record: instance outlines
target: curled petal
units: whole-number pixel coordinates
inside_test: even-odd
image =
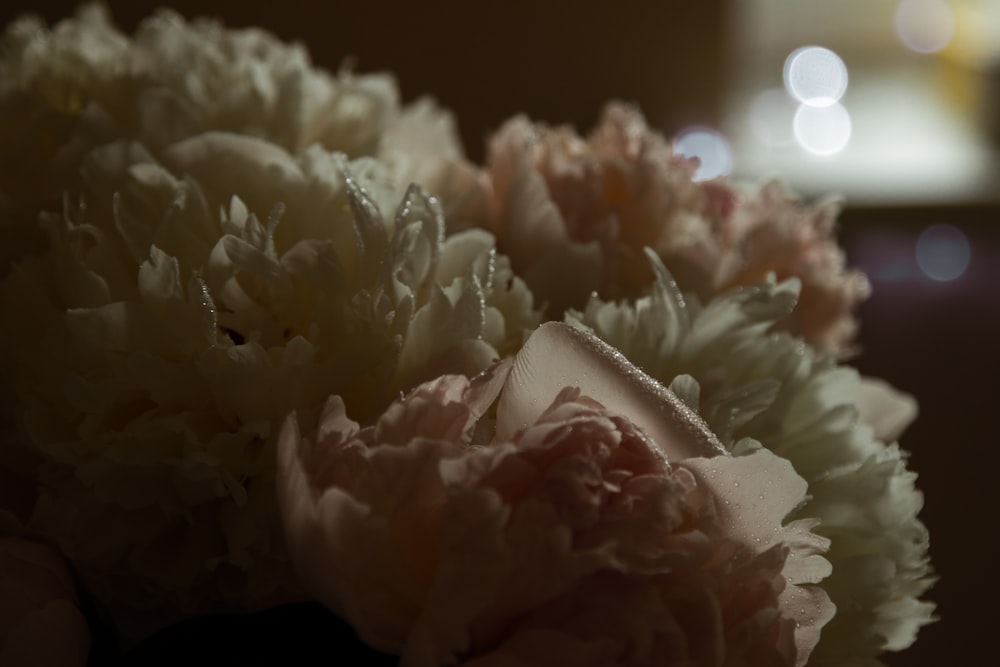
[[[506,439],[535,420],[548,405],[548,401],[564,387],[575,386],[610,410],[629,416],[630,420],[646,431],[669,460],[715,455],[724,451],[716,438],[698,416],[672,393],[631,364],[618,352],[595,337],[562,323],[546,323],[539,328],[516,357],[507,389],[502,396],[498,411],[498,438]]]

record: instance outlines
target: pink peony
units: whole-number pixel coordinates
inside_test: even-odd
[[[859,270],[846,268],[844,254],[836,242],[836,217],[840,210],[840,201],[831,198],[805,208],[779,184],[772,182],[745,198],[728,219],[737,242],[728,248],[716,266],[712,279],[713,286],[719,290],[762,282],[771,273],[779,281],[794,277],[802,281],[798,305],[783,324],[785,329],[804,338],[820,350],[849,354],[857,331],[857,323],[853,316],[854,308],[870,295],[871,288],[866,276]]]
[[[802,665],[832,612],[832,604],[814,584],[829,573],[824,541],[809,532],[812,521],[780,522],[803,498],[805,483],[785,461],[763,449],[742,457],[729,457],[698,416],[595,337],[560,323],[543,324],[518,355],[472,380],[448,375],[424,384],[390,406],[373,425],[362,428],[347,417],[341,397],[330,397],[314,437],[303,441],[294,415],[286,422],[279,444],[279,495],[290,555],[308,591],[349,621],[371,646],[402,655],[402,665],[714,665]]]
[[[489,143],[487,170],[475,177],[467,167],[453,163],[439,183],[426,179],[447,204],[449,225],[487,227],[497,236],[499,246],[539,298],[547,302],[549,316],[559,320],[567,308],[581,308],[594,290],[605,300],[636,296],[653,282],[653,271],[643,255],[643,248],[652,248],[685,290],[695,292],[704,300],[733,287],[757,284],[773,273],[779,281],[795,276],[802,284],[799,306],[782,326],[824,351],[847,352],[857,329],[852,311],[870,292],[863,274],[845,268],[844,256],[835,239],[834,221],[839,209],[834,200],[804,207],[774,182],[754,192],[742,192],[720,178],[703,182],[693,181],[698,161],[675,154],[669,141],[649,128],[638,110],[624,104],[610,104],[590,137],[583,139],[568,127],[551,128],[518,116],[504,124]]]

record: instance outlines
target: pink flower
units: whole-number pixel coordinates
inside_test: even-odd
[[[728,456],[698,416],[595,337],[560,323],[543,324],[516,357],[471,380],[451,375],[423,384],[392,405],[373,425],[362,428],[346,416],[342,399],[330,397],[314,437],[303,441],[294,415],[286,423],[279,444],[279,495],[290,555],[308,591],[349,621],[370,645],[402,655],[402,665],[611,665],[616,664],[803,665],[833,607],[814,584],[829,573],[824,541],[809,532],[812,522],[780,523],[802,499],[806,484],[785,461],[764,450],[743,457]]]
[[[650,129],[636,108],[610,103],[593,133],[584,140],[568,127],[550,128],[517,116],[503,125],[489,143],[487,170],[476,179],[468,169],[453,165],[437,185],[427,180],[446,202],[449,224],[459,227],[473,225],[487,227],[497,236],[499,249],[510,257],[515,270],[547,305],[549,317],[560,320],[566,308],[581,308],[594,290],[604,299],[633,298],[653,282],[653,272],[642,251],[647,247],[654,250],[684,290],[695,292],[705,300],[732,287],[757,284],[773,273],[779,281],[794,276],[802,283],[799,307],[782,326],[820,349],[847,352],[856,330],[852,310],[869,294],[868,284],[861,272],[845,269],[844,255],[836,244],[834,222],[839,207],[832,201],[805,207],[772,182],[756,192],[742,192],[722,179],[694,182],[697,161],[677,155],[666,138]]]
[[[720,290],[761,282],[771,273],[780,281],[793,276],[801,281],[799,303],[782,327],[808,341],[820,350],[849,354],[858,328],[853,313],[856,306],[870,295],[870,284],[862,271],[847,268],[844,254],[836,242],[836,217],[840,210],[840,202],[832,198],[805,208],[779,184],[773,181],[744,199],[729,219],[736,241],[717,262],[712,281],[714,288]]]

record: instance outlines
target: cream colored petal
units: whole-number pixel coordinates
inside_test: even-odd
[[[895,389],[884,380],[870,377],[862,377],[858,386],[856,402],[861,422],[870,425],[874,430],[876,438],[884,442],[894,442],[912,422],[917,417],[918,409],[916,400],[910,395]]]
[[[710,456],[723,452],[722,446],[697,414],[664,387],[627,361],[620,353],[595,337],[562,323],[550,322],[539,327],[518,354],[498,407],[497,438],[502,441],[512,439],[514,434],[535,421],[564,387],[579,387],[582,393],[598,401],[610,411],[626,415],[654,441],[668,460],[679,460],[696,456]]]

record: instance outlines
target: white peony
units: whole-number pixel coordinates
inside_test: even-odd
[[[406,161],[349,156],[383,151],[378,140],[396,111],[395,91],[387,78],[334,77],[310,69],[302,48],[285,46],[260,31],[229,32],[212,23],[185,24],[169,13],[148,21],[131,41],[114,32],[100,13],[91,9],[48,34],[30,21],[15,24],[4,37],[21,50],[6,61],[3,114],[15,113],[8,102],[17,97],[40,119],[56,114],[63,123],[50,163],[31,164],[60,194],[58,201],[39,191],[21,191],[14,170],[18,151],[41,141],[37,126],[3,154],[4,229],[27,225],[45,235],[32,252],[19,251],[0,283],[0,305],[10,316],[0,324],[0,367],[5,401],[0,411],[8,438],[0,453],[4,478],[25,480],[28,491],[1,508],[62,548],[98,598],[111,606],[131,639],[172,618],[197,611],[265,604],[295,592],[277,525],[273,478],[277,427],[290,410],[317,411],[329,394],[341,394],[357,416],[369,420],[404,390],[441,373],[475,373],[519,347],[526,332],[538,324],[530,294],[482,230],[447,237],[437,200],[399,181]],[[20,208],[36,206],[37,223],[18,214]]]
[[[286,44],[260,28],[233,30],[209,20],[188,21],[166,9],[142,22],[131,39],[115,28],[101,5],[86,5],[74,16],[49,29],[39,20],[28,16],[10,25],[0,39],[0,169],[0,232],[5,246],[0,252],[0,266],[42,242],[32,225],[38,210],[58,204],[65,190],[79,187],[80,163],[92,149],[114,139],[135,139],[154,155],[184,139],[210,131],[227,131],[263,139],[296,156],[315,144],[351,157],[376,156],[391,165],[400,188],[428,172],[436,155],[450,157],[461,153],[451,116],[427,98],[401,109],[396,82],[390,74],[356,75],[346,69],[336,74],[312,67],[306,48],[299,44]]]
[[[583,312],[569,313],[569,322],[590,329],[642,369],[671,388],[700,414],[733,453],[744,453],[762,445],[790,462],[809,484],[809,500],[792,516],[821,519],[816,532],[832,540],[828,555],[834,573],[821,584],[837,607],[837,614],[824,630],[810,665],[869,664],[882,650],[899,650],[913,643],[918,628],[931,620],[933,605],[918,598],[932,585],[927,551],[929,535],[917,516],[924,500],[914,485],[916,475],[906,469],[906,453],[881,438],[893,439],[916,412],[912,400],[890,392],[886,387],[860,378],[857,372],[785,333],[767,333],[773,324],[793,309],[800,288],[796,280],[736,289],[703,304],[696,298],[681,294],[656,256],[648,254],[657,275],[651,294],[632,303],[605,302],[594,296]],[[874,400],[895,406],[879,431],[860,417],[873,412],[865,403]]]

